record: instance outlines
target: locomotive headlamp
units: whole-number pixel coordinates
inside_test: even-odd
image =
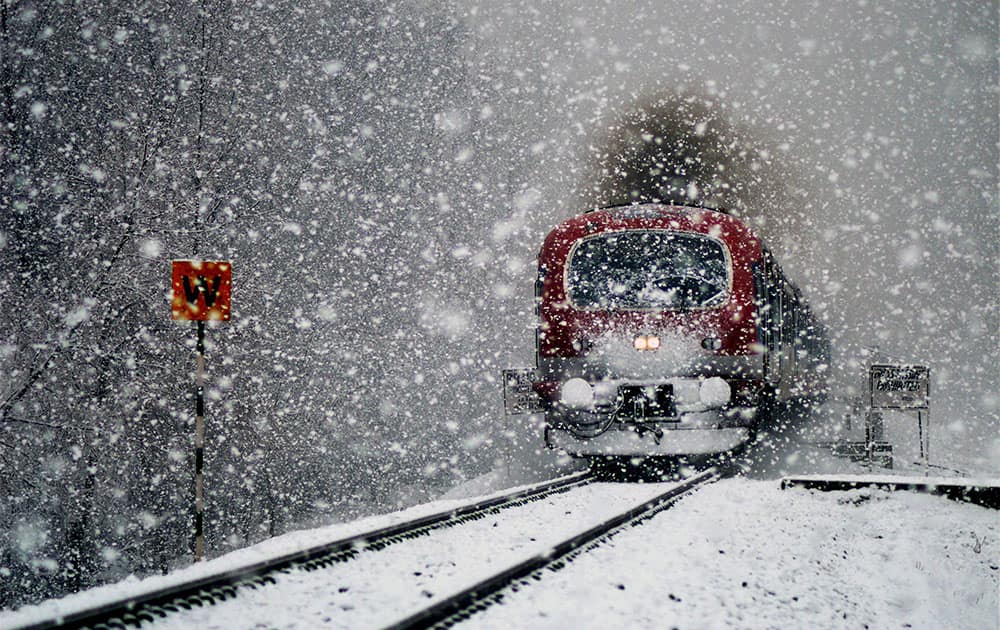
[[[709,407],[721,407],[730,401],[731,397],[731,387],[722,377],[711,377],[701,382],[699,389],[699,397],[702,403]]]
[[[710,336],[703,339],[701,343],[702,347],[707,350],[719,350],[722,346],[722,342],[720,338]]]
[[[650,350],[656,350],[660,348],[661,342],[659,337],[655,335],[641,335],[634,338],[633,347],[637,350],[643,351]]]
[[[578,409],[587,409],[592,406],[594,398],[594,391],[591,385],[585,379],[576,377],[578,378],[572,378],[563,383],[561,390],[561,402],[568,407]]]

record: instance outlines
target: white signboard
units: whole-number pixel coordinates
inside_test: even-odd
[[[925,366],[875,364],[870,367],[871,409],[916,410],[929,409],[929,369]]]
[[[511,369],[502,371],[504,403],[505,413],[511,415],[530,413],[540,410],[538,398],[532,386],[534,375],[534,369]]]

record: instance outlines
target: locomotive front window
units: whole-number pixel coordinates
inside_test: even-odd
[[[578,307],[609,310],[658,309],[686,309],[714,307],[725,303],[728,295],[729,269],[725,249],[719,241],[702,235],[667,231],[644,231],[634,230],[608,233],[582,240],[574,249],[567,271],[567,281],[570,300]]]

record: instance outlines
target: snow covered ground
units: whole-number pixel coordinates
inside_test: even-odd
[[[615,514],[666,490],[670,484],[621,484],[601,483],[579,488],[453,528],[448,528],[374,552],[364,553],[356,560],[314,572],[296,572],[278,577],[277,587],[249,592],[235,600],[169,617],[155,628],[189,628],[218,629],[268,627],[307,629],[320,627],[343,628],[380,628],[399,620],[440,599],[521,560],[543,552],[570,535],[586,529]]]
[[[996,511],[931,496],[863,489],[844,493],[780,490],[778,481],[735,478],[711,485],[642,525],[617,534],[612,540],[468,621],[470,628],[727,627],[845,627],[996,628],[1000,623],[998,597],[1000,578],[1000,522]],[[321,571],[286,573],[273,588],[241,592],[239,599],[171,618],[156,627],[173,628],[348,628],[381,627],[494,571],[542,550],[564,534],[582,529],[619,508],[660,492],[666,484],[611,484],[601,483],[391,547]],[[456,506],[456,501],[438,501],[396,514],[285,536],[169,576],[117,585],[0,616],[0,626],[13,627],[90,604],[163,585],[167,581],[215,572],[398,520]]]
[[[815,445],[829,435],[813,435],[797,422],[769,434],[741,460],[744,477],[722,481],[696,493],[641,526],[618,534],[611,541],[469,621],[469,627],[827,627],[1000,628],[1000,520],[996,511],[931,496],[864,489],[830,493],[779,489],[781,475],[815,473],[831,476],[866,473],[865,468]],[[276,588],[242,592],[236,600],[168,619],[157,627],[242,628],[382,627],[499,569],[539,552],[564,535],[585,528],[620,507],[637,503],[663,488],[663,484],[618,484],[598,484],[407,542],[322,571],[282,575]],[[583,464],[551,452],[522,453],[489,473],[458,486],[439,500],[395,513],[285,535],[172,574],[116,584],[0,615],[0,628],[13,627],[234,568],[412,518],[454,508],[477,496],[571,472]],[[924,478],[924,472],[901,460],[895,472]]]
[[[641,526],[622,532],[600,548],[579,557],[567,567],[471,619],[469,628],[604,628],[608,627],[755,628],[996,628],[1000,622],[998,602],[1000,571],[1000,520],[996,511],[925,495],[862,490],[840,493],[780,490],[775,482],[732,478],[707,487]]]

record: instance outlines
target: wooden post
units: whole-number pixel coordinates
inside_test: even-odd
[[[205,430],[204,413],[204,385],[205,365],[204,348],[205,322],[200,319],[197,323],[197,362],[195,458],[195,540],[194,558],[195,562],[202,561],[204,553],[203,523],[204,503],[204,491],[203,474]]]

